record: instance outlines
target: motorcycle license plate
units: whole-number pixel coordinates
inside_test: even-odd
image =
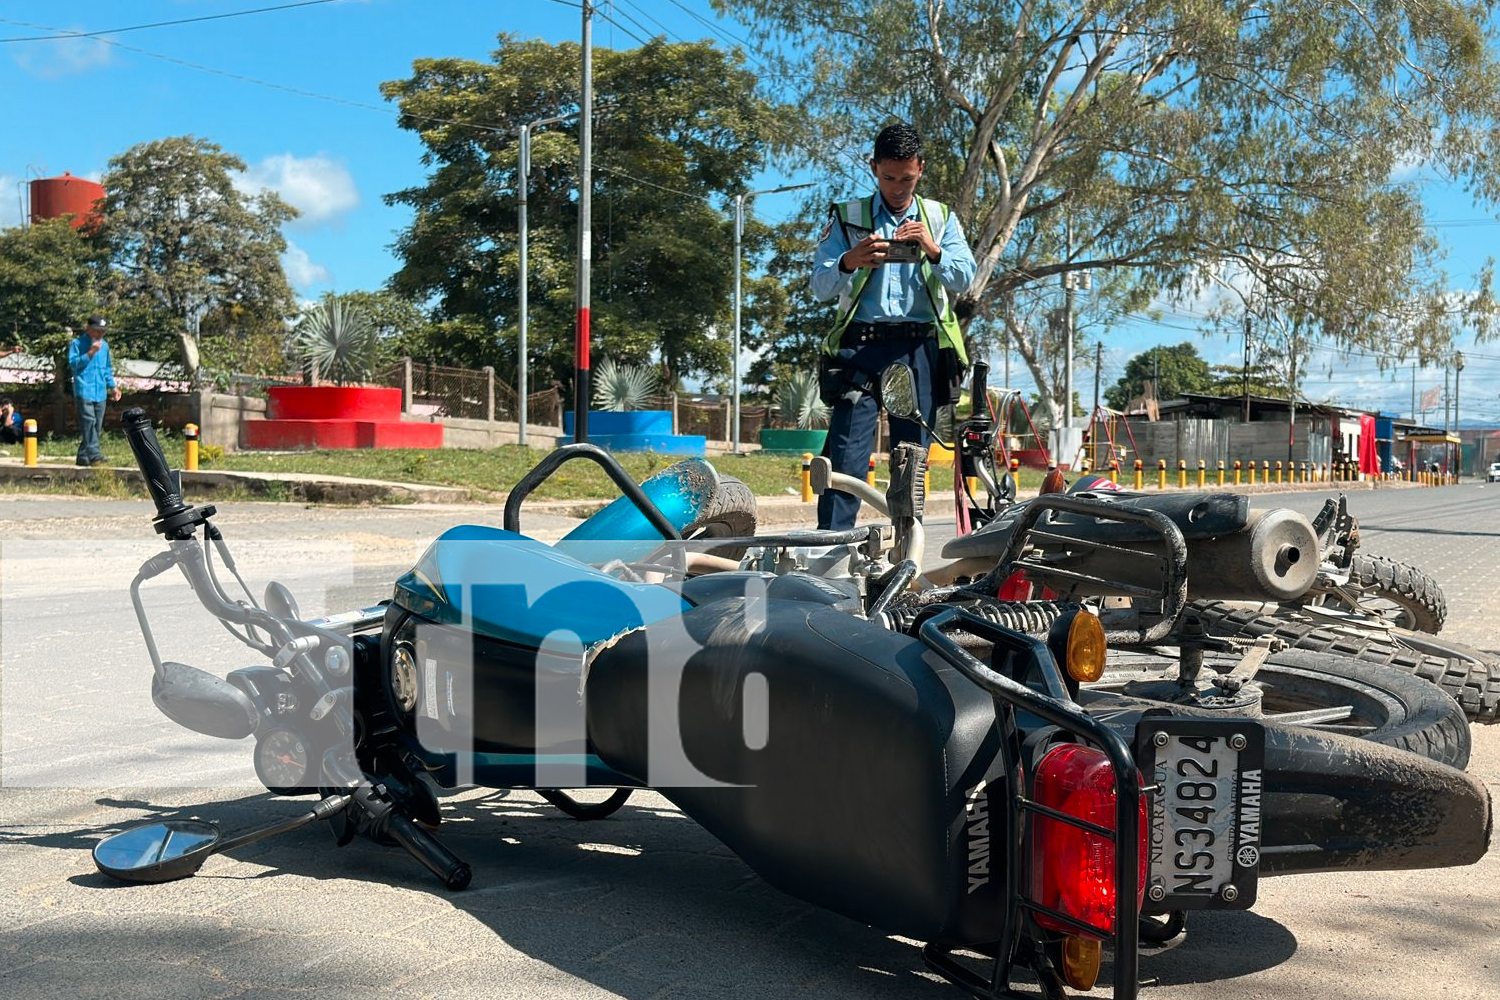
[[[1139,756],[1147,783],[1154,786],[1148,834],[1148,873],[1143,911],[1149,913],[1202,908],[1248,909],[1255,900],[1259,861],[1264,731],[1250,720],[1194,720],[1146,716],[1137,728]]]

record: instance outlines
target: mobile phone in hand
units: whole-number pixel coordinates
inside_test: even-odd
[[[885,263],[914,263],[920,261],[923,255],[920,243],[916,240],[890,240],[886,250]]]

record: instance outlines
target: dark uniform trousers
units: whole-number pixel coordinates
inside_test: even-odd
[[[832,405],[828,433],[823,453],[830,461],[833,471],[865,479],[880,412],[877,396],[880,374],[889,364],[900,362],[913,369],[917,393],[917,407],[929,427],[935,426],[938,405],[935,391],[938,352],[934,329],[924,336],[883,336],[879,325],[852,324],[841,338],[842,346],[830,362],[847,373],[844,390]],[[840,531],[854,526],[861,500],[841,491],[824,491],[818,502],[818,527]],[[928,432],[918,421],[889,417],[891,447],[907,441],[928,445]],[[909,330],[914,324],[900,324]]]

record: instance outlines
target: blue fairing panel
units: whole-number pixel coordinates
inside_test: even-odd
[[[558,543],[557,548],[583,562],[601,564],[614,558],[629,561],[642,558],[660,545],[662,537],[629,498],[621,496],[573,529]],[[680,461],[641,482],[641,489],[670,523],[680,531],[696,521],[718,487],[718,474],[710,464],[700,459]]]
[[[607,575],[543,543],[518,534],[486,526],[466,525],[452,528],[435,540],[411,571],[396,581],[396,603],[431,621],[469,628],[477,635],[537,649],[554,632],[574,636],[585,647],[638,627],[678,615],[692,606],[676,592],[657,585],[629,583]]]

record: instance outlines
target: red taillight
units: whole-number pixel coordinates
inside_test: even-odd
[[[1031,900],[1108,933],[1114,933],[1116,892],[1114,843],[1104,837],[1037,812],[1032,817],[1032,843]],[[1039,804],[1110,830],[1115,830],[1116,791],[1113,768],[1103,752],[1077,743],[1054,746],[1041,760],[1034,780],[1033,798]],[[1146,878],[1146,800],[1142,795],[1137,852],[1139,859],[1138,894],[1135,909],[1140,910]],[[1036,912],[1037,923],[1045,929],[1074,934],[1080,931],[1046,914]]]

